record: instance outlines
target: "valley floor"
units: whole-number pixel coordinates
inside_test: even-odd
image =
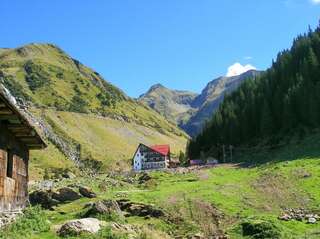
[[[271,157],[275,160],[255,166],[223,165],[209,169],[195,171],[187,173],[155,172],[150,173],[151,179],[142,182],[137,179],[142,175],[99,175],[94,180],[87,178],[65,179],[56,183],[56,187],[79,184],[91,187],[99,196],[94,199],[82,198],[75,201],[57,206],[54,211],[45,211],[46,216],[50,222],[51,229],[45,232],[31,233],[22,237],[18,230],[9,229],[3,234],[8,238],[59,238],[55,232],[57,226],[68,220],[77,218],[85,211],[84,207],[87,203],[103,199],[127,199],[131,201],[154,205],[167,213],[171,219],[165,218],[131,216],[118,223],[135,225],[145,231],[143,238],[183,238],[200,233],[206,238],[215,234],[226,234],[230,238],[274,238],[265,236],[244,236],[243,227],[243,222],[248,222],[254,224],[258,222],[266,222],[281,233],[276,238],[320,238],[320,222],[313,224],[308,224],[305,220],[301,221],[294,220],[282,221],[277,218],[286,208],[295,209],[302,208],[319,214],[320,196],[319,184],[320,180],[320,147],[319,134],[290,146],[270,152],[252,153],[251,157],[258,159],[265,159]],[[116,237],[101,237],[82,237],[85,238],[118,238]],[[109,221],[118,220],[114,218],[103,219]]]

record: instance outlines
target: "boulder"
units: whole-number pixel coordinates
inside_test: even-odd
[[[88,233],[92,234],[96,233],[100,230],[102,225],[100,221],[98,219],[94,218],[84,218],[82,219],[72,220],[67,222],[61,226],[59,230],[57,232],[59,236],[64,236],[62,237],[69,236],[76,236],[81,234],[82,233]]]
[[[64,172],[62,175],[63,178],[71,179],[76,178],[76,175],[71,172]]]
[[[143,173],[142,174],[138,179],[140,185],[141,184],[142,184],[146,182],[147,181],[151,180],[151,176],[150,176],[145,172]]]
[[[58,201],[52,198],[52,193],[53,192],[49,191],[36,190],[29,194],[29,200],[31,205],[41,205],[42,208],[47,209],[52,209],[52,207],[58,204]]]
[[[79,186],[79,191],[82,196],[89,198],[93,198],[97,197],[96,193],[93,192],[90,188],[82,186]]]
[[[278,217],[279,220],[288,221],[292,219],[292,217],[288,214],[284,213],[286,214],[284,214]]]
[[[64,202],[77,200],[77,199],[81,198],[81,195],[73,190],[73,189],[66,187],[56,190],[58,191],[52,194],[52,198],[59,201],[60,202]]]
[[[90,204],[89,204],[85,207],[90,209],[86,212],[84,216],[87,217],[95,216],[100,215],[109,215],[114,214],[122,217],[123,215],[123,214],[117,202],[113,200],[102,200],[104,201],[100,201]]]
[[[154,206],[146,204],[140,203],[135,203],[125,199],[121,200],[119,200],[117,201],[119,205],[121,210],[127,212],[129,216],[135,216],[146,217],[148,216],[158,218],[166,215],[165,214],[161,209],[159,209],[154,207]]]
[[[138,230],[133,226],[129,224],[120,224],[115,222],[111,222],[109,226],[113,229],[112,230],[127,234],[132,235],[136,234]]]
[[[310,224],[314,224],[318,221],[313,217],[310,217],[309,219],[308,217],[308,223]]]

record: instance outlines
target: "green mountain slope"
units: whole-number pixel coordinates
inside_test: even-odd
[[[153,126],[151,127],[133,122],[129,122],[121,120],[98,116],[95,114],[87,114],[68,112],[49,110],[45,110],[45,117],[55,131],[62,137],[67,137],[68,141],[81,145],[81,159],[93,159],[102,162],[101,170],[130,170],[131,160],[138,144],[143,143],[147,145],[162,144],[170,144],[173,154],[177,155],[180,150],[185,150],[187,138],[182,135],[178,135],[174,132]],[[43,163],[60,168],[62,160],[55,161],[51,162],[46,158],[49,153],[45,151],[35,151],[31,153],[32,157],[41,166],[39,157],[43,159]],[[52,150],[50,146],[48,150]]]
[[[192,157],[199,157],[201,152],[214,152],[215,156],[219,155],[218,146],[223,144],[228,145],[255,145],[259,144],[276,145],[281,144],[286,137],[294,134],[298,134],[302,136],[312,130],[319,127],[320,117],[319,109],[320,99],[319,95],[320,85],[319,76],[320,78],[320,26],[314,31],[310,31],[294,40],[293,45],[290,50],[285,50],[279,54],[276,62],[273,62],[272,67],[256,79],[247,80],[239,89],[225,99],[221,106],[207,126],[203,133],[190,143],[189,154]]]
[[[167,119],[179,124],[180,122],[184,122],[188,120],[194,110],[191,105],[197,94],[190,92],[186,91],[182,91],[172,90],[165,87],[160,84],[156,84],[150,88],[147,92],[139,97],[139,101],[143,102],[167,118]]]
[[[31,44],[15,49],[1,49],[0,54],[0,83],[4,84],[19,101],[27,104],[32,112],[47,125],[51,127],[57,135],[73,145],[81,144],[81,153],[103,163],[105,167],[112,168],[115,161],[128,168],[130,162],[130,158],[139,142],[143,142],[147,144],[170,143],[174,153],[184,149],[187,139],[187,135],[152,109],[128,97],[120,90],[103,79],[100,75],[69,56],[58,47],[50,44]],[[30,167],[35,171],[35,175],[43,173],[43,168],[58,167],[69,167],[70,163],[65,164],[65,155],[49,142],[49,148],[43,151],[32,153],[36,167]]]
[[[171,90],[159,84],[153,86],[144,94],[139,97],[139,101],[143,102],[170,120],[174,122],[187,133],[192,136],[195,136],[200,133],[206,121],[210,120],[210,119],[223,100],[225,95],[229,94],[238,88],[246,79],[258,76],[261,72],[255,70],[251,70],[240,75],[231,77],[220,77],[209,82],[199,95],[197,94],[185,91]]]
[[[69,56],[59,48],[50,44],[31,44],[20,48],[4,50],[0,55],[0,74],[5,85],[8,86],[15,95],[32,102],[38,106],[54,107],[57,109],[84,112],[108,112],[117,102],[121,102],[127,98],[120,90],[103,80],[100,75]]]

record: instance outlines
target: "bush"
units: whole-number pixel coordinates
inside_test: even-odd
[[[70,111],[75,112],[86,113],[86,108],[88,105],[88,103],[82,98],[78,95],[76,95],[72,97],[71,103],[69,109]]]
[[[272,221],[256,220],[249,220],[247,221],[246,221],[241,224],[242,228],[242,232],[243,236],[250,236],[255,239],[276,239],[281,238],[281,231],[279,227],[273,222]]]
[[[1,70],[0,73],[0,83],[4,84],[5,87],[10,90],[11,94],[17,98],[18,98],[22,99],[26,101],[30,101],[32,99],[24,92],[23,88],[19,82],[14,80],[14,77],[10,75],[5,76],[3,72]]]
[[[25,78],[27,83],[28,83],[30,90],[34,92],[39,88],[46,86],[50,84],[49,74],[39,65],[31,61],[27,61],[24,67],[26,74]]]
[[[44,212],[40,207],[41,206],[38,206],[34,207],[29,207],[24,210],[24,214],[20,217],[12,224],[7,227],[2,231],[0,231],[0,238],[13,239],[21,238],[25,238],[27,234],[28,235],[31,235],[36,233],[45,232],[49,231],[50,227],[49,222]]]
[[[57,78],[59,79],[63,79],[64,77],[64,76],[63,72],[58,72],[56,75]]]

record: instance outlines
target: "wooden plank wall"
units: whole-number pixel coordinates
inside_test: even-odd
[[[28,198],[28,190],[27,186],[28,178],[28,149],[23,144],[13,137],[11,133],[7,129],[5,124],[0,122],[0,212],[5,211],[10,211],[17,210],[24,207]],[[7,149],[9,148],[13,154],[13,173],[12,178],[6,177],[7,169]]]

